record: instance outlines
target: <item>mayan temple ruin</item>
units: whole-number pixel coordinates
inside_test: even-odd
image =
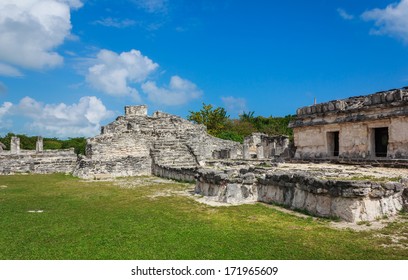
[[[86,156],[80,160],[74,175],[84,178],[98,178],[105,176],[111,177],[149,175],[158,174],[167,168],[189,170],[194,170],[197,166],[204,165],[207,159],[227,158],[231,159],[242,158],[242,148],[239,143],[216,138],[208,134],[205,126],[194,124],[180,117],[161,112],[156,112],[151,116],[147,116],[147,106],[125,106],[125,116],[120,116],[113,122],[101,128],[101,135],[88,139],[87,144]],[[193,174],[186,179],[195,178]]]
[[[260,202],[275,203],[323,217],[336,217],[349,222],[370,221],[382,216],[394,215],[404,208],[408,208],[408,178],[406,170],[408,162],[408,88],[393,90],[328,102],[298,109],[296,118],[290,125],[294,131],[294,145],[290,143],[289,136],[280,135],[272,136],[260,133],[255,133],[245,138],[243,144],[216,138],[208,134],[205,126],[193,123],[177,116],[157,111],[149,116],[145,105],[125,107],[125,114],[101,128],[101,134],[87,139],[86,154],[77,156],[73,149],[63,150],[44,150],[42,137],[38,138],[35,151],[21,150],[18,137],[13,137],[9,152],[0,144],[0,174],[27,173],[71,173],[75,176],[86,179],[112,179],[116,177],[154,175],[161,177],[185,181],[195,182],[195,193],[215,202],[235,204]],[[322,162],[348,159],[357,166],[326,165]],[[400,169],[390,168],[371,170],[370,165],[392,165],[405,166]],[[311,161],[321,163],[312,165]]]
[[[296,158],[319,158],[336,157],[356,159],[408,159],[408,87],[404,88],[386,91],[364,96],[353,97],[342,100],[338,100],[301,108],[297,110],[297,119],[289,125],[294,129],[294,143],[296,147]]]

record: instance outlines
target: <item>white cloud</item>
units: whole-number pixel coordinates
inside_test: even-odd
[[[371,30],[371,34],[380,35],[389,35],[401,39],[408,44],[408,0],[402,0],[398,3],[394,3],[389,5],[384,9],[378,9],[378,8],[364,12],[361,16],[364,20],[369,21],[375,21],[376,28]]]
[[[129,52],[124,52],[118,54],[109,50],[101,50],[98,54],[92,66],[88,68],[88,72],[86,76],[88,83],[96,89],[105,93],[115,96],[119,96],[132,95],[136,101],[140,101],[140,97],[137,90],[130,85],[133,83],[142,83],[151,73],[157,69],[158,65],[147,57],[142,55],[140,51],[136,50],[132,50]]]
[[[54,67],[63,64],[63,57],[53,50],[57,47],[62,44],[66,38],[71,37],[70,30],[71,32],[70,12],[72,8],[78,8],[82,6],[82,2],[78,0],[6,0],[0,0],[0,62],[17,67],[36,69],[42,69],[48,67]]]
[[[344,19],[346,20],[350,20],[354,19],[354,16],[348,13],[343,9],[342,8],[338,8],[337,11],[340,16]]]
[[[8,114],[28,118],[29,122],[27,123],[28,129],[42,135],[50,135],[58,137],[87,136],[92,136],[97,135],[100,131],[100,122],[105,119],[113,116],[113,112],[106,109],[101,100],[93,96],[85,96],[80,99],[78,103],[67,105],[65,103],[55,104],[43,104],[30,97],[26,97],[20,100],[19,104],[15,105],[8,103],[3,104],[3,110]],[[0,117],[2,111],[0,108]]]
[[[229,112],[238,114],[242,114],[245,111],[247,110],[246,100],[243,98],[237,98],[232,96],[228,96],[226,97],[221,97],[222,102],[223,102],[225,107],[228,113]]]
[[[67,3],[70,7],[75,8],[79,8],[83,6],[83,2],[82,4],[81,0],[59,0],[59,2]]]
[[[10,129],[8,128],[12,127],[12,122],[8,119],[3,118],[8,114],[9,114],[11,107],[12,109],[13,104],[9,102],[4,102],[0,107],[0,130],[3,129]]]
[[[94,24],[97,24],[108,27],[123,28],[124,28],[135,25],[138,23],[134,20],[128,19],[120,19],[108,17],[109,18],[102,18],[104,19],[94,21]]]
[[[1,120],[3,116],[7,114],[12,106],[12,103],[8,102],[4,102],[0,107],[0,120]]]
[[[6,64],[4,64],[0,62],[0,76],[18,77],[21,77],[22,75],[22,73],[16,68]]]
[[[166,13],[167,11],[168,0],[133,0],[134,4],[135,2],[137,6],[143,9],[147,12],[152,13]]]
[[[168,87],[161,88],[157,87],[156,83],[152,81],[149,81],[143,84],[142,87],[143,91],[147,94],[150,101],[157,104],[173,106],[181,105],[185,104],[194,99],[200,98],[202,95],[202,91],[193,83],[187,80],[183,79],[178,76],[172,76]]]

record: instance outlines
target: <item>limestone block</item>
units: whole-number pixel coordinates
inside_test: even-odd
[[[371,221],[382,217],[384,213],[382,210],[380,200],[376,199],[363,199],[362,201],[361,212],[359,216],[360,217],[356,217],[356,221]]]
[[[243,199],[241,189],[241,185],[235,184],[227,184],[223,201],[228,203],[235,204],[242,203],[243,201]]]
[[[126,117],[143,116],[147,116],[147,106],[143,105],[138,105],[140,106],[125,106],[125,115]]]
[[[337,197],[333,199],[332,198],[331,211],[331,216],[338,217],[346,221],[351,222],[355,222],[358,218],[360,212],[361,204],[362,204],[360,200],[359,199],[345,198],[341,197]]]
[[[296,209],[304,209],[305,207],[306,198],[308,193],[305,191],[298,188],[295,188],[294,196],[293,201],[291,206]]]
[[[332,198],[328,196],[320,195],[316,195],[316,214],[319,216],[326,217],[330,216],[331,210],[331,202]]]
[[[317,199],[317,195],[316,195],[312,193],[308,193],[306,199],[304,208],[311,213],[316,213]]]

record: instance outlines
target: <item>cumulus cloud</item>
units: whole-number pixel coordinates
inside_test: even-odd
[[[12,103],[8,102],[4,102],[0,107],[0,121],[3,117],[3,116],[7,114],[12,106]]]
[[[104,19],[94,21],[94,24],[96,24],[108,27],[123,28],[129,27],[137,24],[138,23],[134,20],[128,19],[120,19],[108,17],[109,18],[102,18]]]
[[[96,135],[100,132],[101,121],[113,116],[113,112],[107,110],[101,100],[93,96],[85,96],[80,99],[78,103],[68,105],[64,103],[56,104],[46,104],[39,102],[32,98],[28,97],[21,99],[19,103],[15,105],[9,102],[4,103],[0,110],[0,118],[5,115],[11,115],[28,118],[29,122],[27,123],[28,129],[42,135],[50,135],[60,137],[85,136],[91,136]]]
[[[109,50],[101,50],[98,54],[92,66],[88,68],[88,71],[86,77],[87,82],[96,89],[105,93],[115,96],[120,96],[131,95],[138,101],[140,101],[140,97],[138,91],[130,85],[133,83],[142,83],[151,73],[157,69],[158,65],[146,56],[143,56],[139,50],[132,50],[129,52],[124,52],[118,54]]]
[[[19,72],[15,67],[19,67],[35,69],[42,69],[48,67],[54,67],[63,64],[63,57],[55,52],[55,48],[62,44],[66,38],[69,38],[71,29],[70,15],[71,9],[79,8],[82,6],[82,2],[78,0],[29,0],[24,1],[6,0],[0,0],[0,60],[3,64],[3,73],[16,76]],[[4,64],[10,65],[6,72]]]
[[[0,63],[0,76],[18,77],[21,77],[22,75],[22,73],[16,68],[6,64]]]
[[[59,2],[67,3],[70,7],[75,8],[79,8],[83,6],[83,2],[82,4],[81,0],[59,0]]]
[[[134,3],[139,7],[143,9],[147,12],[152,13],[163,13],[167,12],[167,10],[168,0],[133,0]]]
[[[361,16],[365,21],[374,21],[376,28],[371,30],[371,34],[380,35],[389,35],[401,39],[408,44],[408,0],[401,0],[400,2],[391,4],[384,9],[378,9],[378,8],[364,12]]]
[[[9,102],[5,102],[1,105],[0,106],[0,129],[9,128],[12,126],[12,122],[10,120],[6,119],[5,118],[6,115],[9,114],[11,107],[12,109],[13,104]]]
[[[178,76],[172,76],[169,85],[166,87],[157,87],[156,83],[152,81],[149,81],[143,84],[142,87],[143,91],[147,94],[149,100],[157,104],[172,106],[183,105],[194,99],[196,99],[202,96],[202,92],[195,84],[190,81],[183,79]]]
[[[237,114],[241,114],[245,111],[247,110],[247,106],[246,101],[244,98],[237,98],[232,96],[228,96],[226,97],[221,97],[221,99],[228,113],[229,112],[235,113]]]
[[[337,11],[340,16],[341,17],[346,20],[350,20],[354,19],[354,16],[346,12],[344,9],[338,8]]]

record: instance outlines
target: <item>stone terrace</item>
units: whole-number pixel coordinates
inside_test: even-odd
[[[218,165],[211,168],[199,169],[197,178],[196,193],[206,196],[208,200],[233,204],[252,203],[257,201],[284,205],[293,209],[304,210],[314,215],[324,217],[336,217],[349,222],[368,221],[397,214],[407,203],[408,195],[405,189],[408,185],[408,174],[406,169],[378,168],[359,166],[323,164],[297,164],[285,163],[270,167],[263,165],[248,165],[241,161],[241,165],[232,166]]]

